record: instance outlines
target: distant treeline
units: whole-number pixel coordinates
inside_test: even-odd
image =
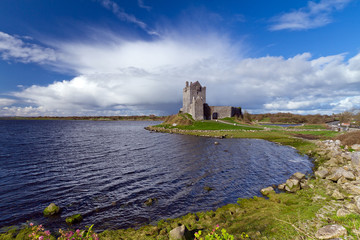
[[[314,115],[301,115],[289,113],[266,113],[264,114],[251,114],[251,119],[254,121],[262,122],[279,123],[297,123],[320,124],[334,121],[339,119],[339,116],[335,115],[322,115],[318,114]]]
[[[123,120],[132,121],[162,121],[167,117],[163,116],[160,116],[150,115],[148,116],[77,116],[57,117],[49,116],[29,117],[0,117],[0,119],[7,120],[83,120],[102,121],[119,121]]]

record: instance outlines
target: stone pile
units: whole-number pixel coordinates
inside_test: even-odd
[[[315,162],[320,166],[314,174],[317,180],[321,182],[325,186],[326,194],[335,199],[334,205],[337,216],[342,217],[352,214],[360,214],[360,145],[346,146],[342,146],[340,140],[328,140],[324,141],[317,141],[316,144],[318,148],[315,154]],[[291,193],[314,186],[308,183],[305,175],[301,173],[295,173],[284,183],[279,185],[278,189]],[[317,239],[344,239],[342,238],[337,238],[348,234],[346,230],[342,225],[328,225],[319,229],[315,235]],[[261,189],[261,193],[266,196],[274,192],[272,187]],[[352,239],[349,235],[346,239]],[[309,154],[313,154],[311,151]]]
[[[319,162],[321,166],[318,169],[314,174],[317,179],[325,183],[326,193],[337,200],[338,205],[336,214],[340,217],[344,217],[350,214],[360,214],[360,149],[357,144],[349,147],[347,146],[342,146],[340,140],[327,140],[325,141],[319,141],[316,143],[319,148],[317,152],[318,155],[315,162]],[[334,239],[337,237],[342,236],[347,234],[346,229],[338,225],[329,225],[318,230],[316,237],[320,239]]]

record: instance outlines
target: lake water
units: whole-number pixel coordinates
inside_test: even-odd
[[[45,225],[47,229],[66,228],[65,217],[81,212],[85,219],[78,227],[94,224],[97,231],[138,226],[162,219],[176,217],[192,212],[211,210],[229,203],[236,203],[238,198],[257,196],[261,188],[282,183],[295,172],[311,173],[312,162],[305,156],[300,156],[294,149],[266,141],[253,139],[218,139],[150,132],[143,128],[157,122],[113,121],[51,121],[1,120],[0,128],[0,227],[22,224],[29,220]],[[63,208],[61,216],[53,218],[42,217],[42,210],[52,202]],[[149,198],[159,199],[153,206],[148,207],[143,204]],[[215,189],[209,192],[203,189],[207,186]],[[218,141],[220,145],[215,145],[213,141]]]

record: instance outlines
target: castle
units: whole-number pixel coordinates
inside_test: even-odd
[[[229,106],[209,106],[206,102],[206,86],[202,87],[200,83],[197,81],[194,83],[190,82],[186,82],[186,86],[183,90],[183,107],[179,110],[183,113],[187,113],[191,114],[194,120],[208,120],[221,119],[221,118],[237,116],[238,117],[242,116],[241,108],[237,108]]]

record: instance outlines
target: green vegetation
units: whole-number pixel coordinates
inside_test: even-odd
[[[185,126],[178,126],[179,129],[192,130],[262,130],[263,128],[254,127],[247,125],[249,126],[241,126],[235,125],[212,121],[197,121],[192,124],[193,125]]]
[[[171,126],[176,125],[185,126],[190,125],[194,123],[194,120],[190,114],[184,113],[186,114],[180,113],[178,114],[177,114],[166,117],[163,124],[167,126]]]
[[[268,199],[257,197],[246,199],[239,199],[238,203],[226,205],[214,211],[191,213],[176,219],[169,219],[160,221],[155,225],[147,225],[137,230],[133,229],[124,229],[112,231],[106,231],[98,235],[102,239],[168,239],[168,235],[171,230],[183,223],[190,232],[202,232],[201,236],[210,235],[213,233],[214,226],[218,225],[220,228],[224,228],[229,235],[233,235],[235,239],[244,239],[244,232],[252,239],[278,239],[293,239],[297,236],[312,236],[316,229],[316,224],[322,221],[336,222],[331,217],[324,220],[316,219],[316,213],[331,200],[325,193],[322,187],[314,187],[291,194],[286,193],[276,194],[270,194]],[[317,186],[322,186],[315,180],[310,180],[310,184]]]
[[[51,234],[50,230],[45,230],[42,225],[34,225],[33,223],[29,223],[29,225],[24,228],[20,230],[13,228],[9,230],[4,234],[0,234],[0,240],[56,240],[54,239],[61,240],[99,240],[98,234],[95,233],[92,229],[94,225],[87,227],[86,226],[87,230],[83,230],[77,229],[76,231],[59,229],[59,233],[57,238]]]
[[[305,124],[301,126],[290,127],[288,128],[303,129],[328,129],[327,125],[325,124]]]
[[[251,114],[251,117],[253,121],[263,122],[276,123],[297,123],[318,124],[322,124],[336,120],[338,117],[334,115],[330,116],[326,115],[322,115],[318,114],[314,115],[302,115],[287,113],[266,113],[264,114]]]

